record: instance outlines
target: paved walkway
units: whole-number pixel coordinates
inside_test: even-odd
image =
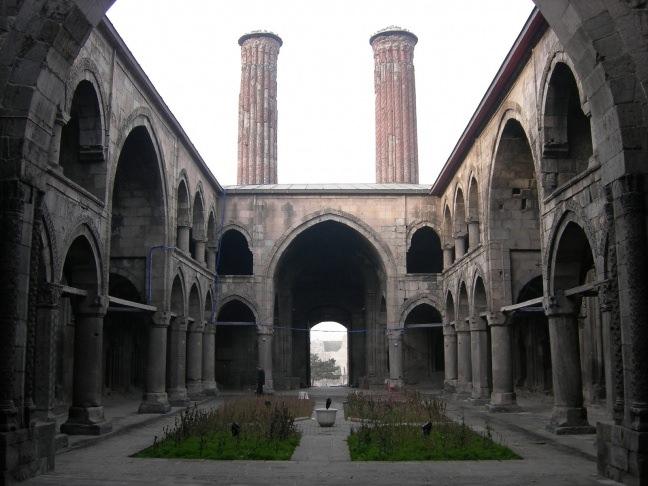
[[[581,485],[616,484],[598,477],[593,457],[551,435],[540,436],[541,414],[530,413],[493,415],[482,412],[464,402],[450,402],[449,407],[451,413],[463,414],[467,423],[479,427],[489,418],[495,434],[525,459],[512,461],[376,462],[353,462],[349,460],[345,439],[350,427],[340,411],[335,427],[321,430],[313,420],[302,421],[303,438],[291,461],[230,461],[138,459],[129,456],[151,444],[155,435],[160,435],[164,426],[173,422],[173,417],[164,417],[153,423],[146,423],[138,428],[131,428],[91,446],[69,451],[56,456],[56,471],[27,481],[26,485],[172,485],[199,485],[208,484],[251,485],[357,484],[390,485],[431,484],[474,485],[493,484],[509,486],[524,484],[543,485]],[[332,388],[327,390],[314,390],[310,392],[320,406],[329,395],[333,400],[333,406],[340,408],[348,389]],[[527,430],[529,423],[538,430]]]

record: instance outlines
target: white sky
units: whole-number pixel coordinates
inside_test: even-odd
[[[420,182],[431,185],[450,153],[533,7],[531,0],[472,0],[454,1],[424,0],[317,0],[229,0],[118,0],[107,14],[222,185],[236,184],[238,105],[240,78],[240,48],[236,42],[243,33],[259,29],[275,31],[285,41],[278,59],[278,178],[280,183],[375,182],[373,55],[368,40],[372,33],[389,25],[398,25],[415,33],[420,39],[415,51]]]

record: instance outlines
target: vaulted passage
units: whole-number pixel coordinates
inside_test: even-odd
[[[429,384],[440,385],[443,380],[444,361],[443,342],[443,335],[441,327],[442,318],[438,310],[431,305],[423,303],[411,310],[405,320],[405,331],[403,341],[403,377],[405,384],[418,385]]]
[[[215,371],[217,384],[224,389],[254,389],[256,381],[256,367],[258,360],[257,332],[255,324],[256,320],[252,311],[247,305],[238,300],[233,300],[224,304],[217,315],[216,336],[216,364]]]
[[[324,221],[305,230],[294,239],[281,256],[275,275],[276,300],[273,369],[276,389],[309,385],[309,356],[308,329],[321,321],[335,321],[345,326],[350,332],[348,337],[349,385],[383,384],[387,375],[386,312],[383,298],[385,290],[385,271],[379,255],[371,243],[357,231],[340,222]]]

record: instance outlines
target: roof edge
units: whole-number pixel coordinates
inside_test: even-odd
[[[447,187],[469,151],[503,98],[508,92],[516,77],[531,55],[530,49],[535,46],[540,38],[548,28],[548,24],[536,6],[526,22],[504,60],[490,85],[469,121],[431,188],[430,194],[434,196],[441,196]]]

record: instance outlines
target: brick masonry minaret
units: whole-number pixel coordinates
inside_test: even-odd
[[[255,31],[242,36],[238,42],[241,47],[241,82],[239,100],[238,163],[237,183],[241,185],[252,184],[277,184],[277,60],[282,41],[280,37],[272,33],[263,31]]]
[[[374,34],[369,40],[374,52],[375,76],[376,178],[377,183],[418,183],[418,159],[415,78],[413,60],[414,48],[418,39],[414,34],[398,27],[389,27]]]

